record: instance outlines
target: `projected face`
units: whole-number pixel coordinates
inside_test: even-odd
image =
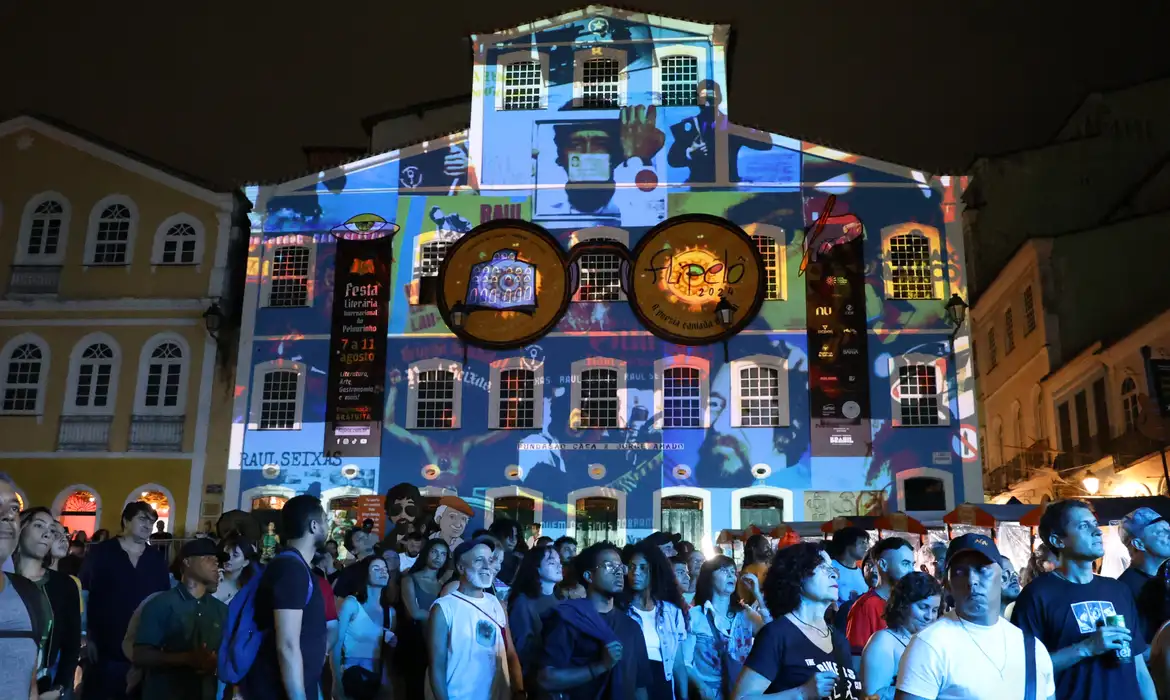
[[[564,162],[569,182],[610,182],[613,177],[613,168],[611,164],[611,150],[614,144],[610,134],[600,129],[585,127],[570,132],[567,145],[559,150],[559,160]]]

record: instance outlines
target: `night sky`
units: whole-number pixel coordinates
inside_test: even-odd
[[[579,7],[582,3],[545,0],[316,3],[290,2],[6,2],[0,10],[0,119],[31,111],[50,115],[195,175],[225,183],[279,180],[304,171],[304,145],[366,146],[360,119],[373,113],[471,92],[471,58],[467,35],[505,28]],[[974,157],[1044,144],[1089,91],[1118,87],[1170,74],[1170,53],[1163,44],[1170,28],[1170,3],[1141,0],[1085,3],[1013,1],[733,0],[638,0],[635,9],[733,26],[728,112],[733,121],[936,172],[960,172]]]

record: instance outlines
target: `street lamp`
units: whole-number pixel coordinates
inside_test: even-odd
[[[947,317],[954,329],[951,335],[952,341],[965,320],[966,313],[969,307],[967,303],[955,292],[945,306]]]
[[[222,328],[225,317],[223,312],[217,302],[213,301],[211,305],[202,315],[207,330],[209,334],[213,339],[218,340],[218,334]]]
[[[452,329],[458,331],[464,327],[468,314],[465,306],[462,301],[457,301],[450,309],[449,313]],[[467,361],[467,343],[460,338],[463,348],[463,356],[462,365],[466,367]]]
[[[1091,495],[1095,495],[1098,493],[1100,482],[1098,478],[1093,476],[1088,476],[1083,479],[1082,483],[1086,491]]]
[[[732,325],[733,314],[738,309],[728,301],[726,297],[722,297],[714,308],[717,323],[726,330]],[[723,338],[723,344],[725,359],[725,363],[729,362],[728,338]]]

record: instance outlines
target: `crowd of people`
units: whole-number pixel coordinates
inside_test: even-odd
[[[1040,546],[1020,573],[987,534],[964,534],[931,551],[929,564],[909,541],[895,536],[873,541],[865,530],[845,526],[824,542],[773,541],[757,533],[744,542],[742,566],[724,554],[708,556],[674,534],[658,532],[634,544],[595,543],[580,550],[570,536],[552,540],[504,518],[456,543],[414,532],[378,540],[367,522],[337,543],[329,539],[322,503],[308,494],[290,499],[279,513],[281,541],[277,548],[234,531],[184,541],[168,563],[164,538],[152,537],[158,516],[147,502],[127,504],[117,537],[73,538],[47,508],[23,509],[10,485],[0,483],[0,687],[0,699],[291,700],[503,700],[846,699],[857,700],[1170,698],[1170,523],[1148,507],[1131,512],[1119,527],[1131,564],[1117,580],[1093,573],[1105,550],[1096,517],[1087,501],[1069,500],[1050,503],[1039,524]]]

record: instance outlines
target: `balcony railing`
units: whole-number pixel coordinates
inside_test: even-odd
[[[1035,471],[1048,466],[1046,452],[1042,449],[1037,449],[1035,447],[1019,453],[1012,459],[988,472],[986,478],[985,489],[988,493],[997,494],[1008,490],[1016,484],[1031,478]]]
[[[66,415],[61,417],[60,421],[58,441],[58,450],[77,451],[105,451],[109,449],[110,428],[113,420],[111,416],[74,416]]]
[[[55,295],[58,293],[62,266],[53,266],[13,265],[11,269],[10,279],[7,292],[9,296]]]
[[[134,415],[131,420],[129,451],[160,452],[182,452],[184,434],[185,416],[160,416]]]
[[[1144,457],[1159,450],[1160,442],[1147,437],[1136,430],[1130,430],[1113,439],[1110,444],[1110,451],[1114,454],[1115,468],[1119,470],[1129,467]]]

